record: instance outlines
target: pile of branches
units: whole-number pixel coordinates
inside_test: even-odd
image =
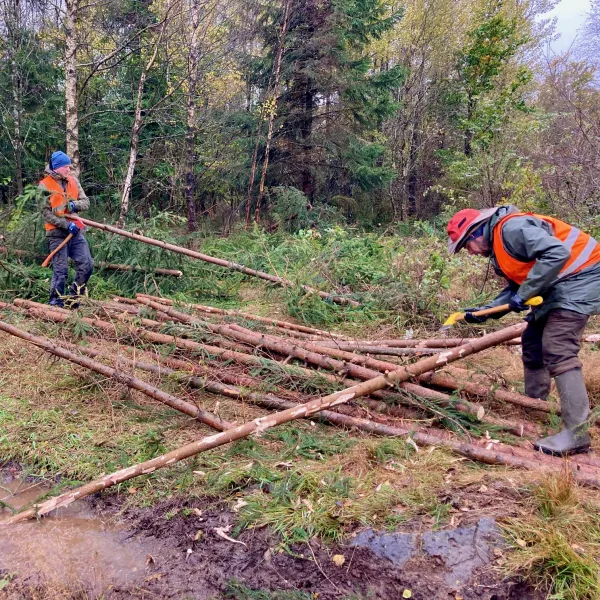
[[[514,343],[525,327],[523,323],[477,338],[360,341],[310,327],[240,312],[195,304],[177,305],[168,299],[139,294],[134,298],[114,297],[110,302],[87,302],[79,311],[73,312],[20,299],[0,304],[6,318],[0,322],[0,330],[25,340],[54,355],[109,377],[210,426],[218,432],[139,465],[134,465],[49,500],[14,517],[12,521],[42,515],[82,497],[201,452],[298,418],[318,419],[333,426],[364,431],[370,434],[408,438],[414,445],[444,447],[474,460],[546,472],[564,470],[565,460],[532,451],[531,440],[543,434],[543,427],[526,413],[560,413],[558,406],[498,387],[497,382],[449,364],[498,344]],[[245,423],[230,423],[196,403],[184,401],[136,376],[141,372],[169,376],[190,387],[262,407],[265,415]],[[64,324],[77,324],[79,332],[85,331],[86,346],[36,335],[10,324],[10,315],[17,313],[32,319]],[[600,460],[592,455],[579,455],[566,462],[579,483],[600,488]],[[509,418],[498,413],[514,406]]]

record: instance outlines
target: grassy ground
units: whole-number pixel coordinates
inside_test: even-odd
[[[532,474],[496,467],[484,467],[436,448],[418,451],[404,440],[374,438],[301,421],[271,430],[261,437],[243,441],[201,455],[182,464],[127,483],[107,493],[123,495],[124,506],[149,505],[174,496],[208,496],[229,502],[238,515],[238,529],[267,525],[281,534],[282,547],[317,536],[334,542],[361,526],[406,530],[465,525],[484,515],[498,516],[515,551],[498,560],[508,573],[522,572],[555,592],[554,599],[590,600],[600,597],[598,562],[600,543],[599,496],[560,477],[541,480]],[[211,430],[132,391],[75,366],[53,358],[19,340],[0,334],[2,349],[0,407],[0,450],[4,461],[15,460],[27,467],[29,473],[57,483],[54,491],[149,458],[208,434]],[[242,421],[262,414],[262,410],[208,394],[187,391],[172,380],[153,380],[157,385],[218,412],[224,419]],[[493,370],[519,387],[518,355],[508,349],[471,359],[471,367],[488,372]],[[598,353],[586,348],[588,383],[594,390]],[[56,326],[38,325],[39,333],[57,333]]]
[[[268,526],[281,535],[281,548],[316,537],[336,542],[362,526],[410,530],[450,527],[473,523],[483,515],[499,517],[514,551],[499,557],[497,567],[506,573],[520,573],[544,586],[554,600],[598,600],[600,596],[600,495],[577,487],[567,477],[543,479],[533,473],[476,464],[438,448],[418,449],[404,440],[376,438],[301,421],[270,430],[264,435],[211,451],[185,462],[132,481],[105,492],[122,496],[125,506],[149,506],[170,497],[209,497],[229,503],[237,515],[237,529]],[[57,484],[55,491],[150,458],[209,434],[211,430],[127,388],[48,355],[16,339],[0,333],[0,455],[4,462],[17,461],[32,474]],[[414,240],[412,253],[405,252],[409,240],[394,243],[369,259],[363,269],[385,259],[385,275],[378,280],[360,274],[358,257],[374,243],[314,239],[300,240],[286,256],[278,245],[267,248],[271,263],[299,276],[291,265],[308,257],[307,245],[332,254],[319,270],[337,283],[361,276],[365,291],[380,299],[367,310],[351,311],[233,278],[227,293],[216,302],[255,313],[289,319],[292,315],[319,326],[331,326],[355,336],[401,337],[410,329],[416,336],[437,325],[436,320],[459,305],[477,303],[470,280],[477,269],[463,258],[440,264],[441,242],[433,236]],[[159,380],[141,372],[137,375],[219,414],[227,420],[241,422],[265,413],[262,409],[182,387],[170,378]],[[469,360],[470,367],[496,375],[518,390],[522,385],[518,354],[502,349]],[[600,354],[592,347],[583,352],[587,384],[595,404],[600,402]],[[71,338],[59,327],[22,322],[31,331]],[[94,291],[107,297],[118,287],[104,279]],[[243,595],[243,588],[232,586],[231,597],[269,599],[281,596]],[[188,288],[177,293],[205,302],[210,300]],[[224,242],[214,241],[214,253],[229,251]],[[47,282],[40,281],[34,289],[43,289]],[[74,332],[85,339],[86,330]]]

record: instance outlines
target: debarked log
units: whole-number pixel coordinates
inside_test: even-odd
[[[289,366],[273,360],[233,350],[210,345],[172,335],[155,332],[136,326],[125,319],[118,319],[125,330],[120,331],[116,324],[93,317],[78,317],[81,321],[93,327],[115,335],[124,334],[129,337],[147,342],[171,346],[200,355],[225,361],[231,361],[250,366],[276,368],[286,372],[299,373],[306,377],[321,377],[332,383],[338,383],[342,379],[325,372],[317,372],[295,365]],[[73,317],[73,313],[65,309],[56,310],[52,307],[47,306],[20,299],[15,299],[15,305],[26,309],[27,313],[33,317],[63,323]],[[17,310],[15,306],[0,302],[0,307]],[[153,326],[162,324],[155,321],[149,321]],[[142,323],[149,322],[142,319]]]
[[[225,382],[207,380],[210,370],[205,367],[201,378],[184,372],[191,367],[180,361],[154,357],[163,364],[157,365],[120,356],[119,359],[132,367],[151,372],[158,375],[169,375],[194,387],[241,400],[246,400],[256,405],[279,409],[289,408],[299,403],[270,394],[253,392],[250,388],[257,383],[250,378],[241,376],[229,377],[224,373]],[[504,429],[518,436],[529,434],[540,436],[542,431],[534,424],[507,420],[489,414],[480,406],[467,401],[455,400],[446,394],[410,383],[405,381],[402,385],[405,392],[429,399],[444,406],[452,406],[457,410],[476,417],[480,421]],[[320,413],[321,417],[335,424],[356,427],[372,433],[387,435],[383,429],[374,427],[369,424],[374,422],[367,419],[358,418],[347,413],[343,415],[347,419],[329,418],[328,414]],[[67,346],[93,357],[103,356],[109,358],[106,354],[94,349],[67,344]],[[384,411],[385,403],[375,401],[378,411],[393,414],[393,412]],[[165,366],[169,361],[176,369]],[[200,371],[199,367],[193,366],[193,371]],[[239,384],[244,386],[244,390],[238,389]],[[347,408],[342,405],[338,410]],[[355,422],[347,420],[357,418]]]
[[[176,370],[163,365],[158,365],[137,359],[133,359],[120,355],[115,359],[133,368],[149,372],[159,376],[168,376],[186,385],[209,392],[267,408],[282,410],[299,406],[304,402],[296,402],[273,395],[275,394],[255,392],[248,389],[241,389],[234,384],[221,382],[208,379],[208,368],[204,377],[199,377],[181,370]],[[395,429],[372,420],[332,411],[325,410],[309,418],[329,422],[339,426],[354,428],[378,435],[388,435]],[[112,360],[115,358],[95,349],[69,344],[72,348],[90,356]],[[247,378],[240,377],[240,383],[247,385],[252,382]],[[344,404],[336,408],[339,409],[347,408]]]
[[[131,375],[124,373],[93,360],[73,353],[50,340],[19,329],[0,320],[0,330],[27,341],[41,348],[47,352],[101,374],[129,387],[137,390],[149,397],[159,401],[185,414],[194,418],[219,431],[223,431],[231,428],[232,424],[225,421],[213,414],[163,391]]]
[[[419,381],[425,384],[459,391],[463,391],[474,396],[485,398],[494,398],[499,401],[508,403],[530,409],[544,412],[560,414],[560,406],[556,404],[551,404],[545,400],[530,398],[518,393],[500,389],[495,389],[495,386],[491,386],[457,379],[444,373],[436,372],[431,372],[419,376]]]
[[[443,357],[428,357],[408,366],[332,394],[312,400],[302,405],[255,419],[223,432],[206,437],[171,451],[161,456],[101,477],[97,480],[48,500],[9,519],[6,523],[15,523],[38,515],[42,516],[58,508],[66,506],[79,499],[140,475],[151,473],[160,468],[171,465],[184,459],[253,434],[258,435],[271,428],[299,418],[304,418],[389,386],[415,377],[445,364],[450,363],[517,336],[523,332],[526,324],[518,324],[482,337],[476,341],[454,349]],[[446,440],[425,433],[415,432],[410,436],[417,444],[447,448],[471,459],[491,464],[500,464],[548,472],[560,472],[566,468],[572,468],[574,481],[600,490],[600,480],[596,471],[581,473],[567,461],[546,462],[532,453],[531,458],[509,455],[453,440]],[[409,430],[398,428],[398,436],[411,435]]]
[[[230,349],[225,349],[170,335],[155,332],[132,326],[129,329],[129,334],[149,342],[175,346],[180,349],[198,353],[210,354],[222,360],[230,360],[251,366],[265,366],[270,363],[284,368],[281,363]],[[436,386],[459,390],[485,398],[495,398],[499,400],[532,409],[548,412],[561,410],[543,401],[529,398],[516,393],[493,389],[487,386],[468,382],[459,382],[444,374],[432,373],[424,376],[423,382]],[[67,310],[50,307],[25,300],[15,299],[15,305],[27,307],[32,316],[62,322],[68,320],[73,313]],[[330,369],[339,367],[338,377],[325,372],[315,372],[296,365],[292,368],[306,377],[317,375],[333,383],[340,382],[339,374],[349,375],[348,370],[349,365],[353,376],[357,374],[350,363],[342,364],[322,356],[325,362],[320,363]],[[95,318],[81,317],[82,321],[94,327],[117,334],[116,324]],[[406,391],[422,397],[431,397],[428,389],[410,382],[405,382],[399,385]],[[357,365],[361,378],[368,379],[374,375]],[[511,427],[513,432],[518,434],[518,427]],[[307,358],[307,354],[302,354],[303,360]],[[156,325],[160,323],[144,320]],[[388,363],[386,371],[392,368]],[[188,316],[192,322],[195,318]],[[525,427],[525,433],[530,428]]]
[[[293,282],[284,278],[264,272],[249,268],[241,264],[214,257],[180,246],[151,238],[102,223],[95,222],[78,216],[86,225],[135,240],[194,258],[216,265],[240,272],[244,274],[260,278],[284,287],[291,288],[298,287]],[[353,300],[333,294],[329,294],[306,285],[300,286],[306,292],[316,294],[325,299],[344,305],[359,306],[360,304]]]
[[[257,333],[237,325],[216,325],[200,322],[194,317],[162,304],[162,310],[168,315],[183,323],[206,325],[214,332],[257,347],[264,347],[281,354],[293,357],[335,372],[345,372],[352,377],[365,380],[371,379],[379,374],[395,370],[398,365],[332,348],[326,348],[312,342],[300,341],[291,341],[269,335]],[[521,436],[527,431],[538,435],[538,430],[519,423],[514,423],[489,415],[489,422],[507,428],[512,432]],[[453,403],[448,397],[446,404],[452,404],[456,409],[476,416],[481,414],[481,408],[465,401]],[[399,386],[422,397],[433,397],[426,389],[409,382],[401,382]],[[161,305],[145,297],[138,297],[139,302],[155,309],[161,308]],[[440,356],[448,354],[451,350],[445,350]]]
[[[317,336],[321,336],[327,338],[337,338],[341,340],[346,339],[344,336],[323,330],[276,319],[269,318],[251,314],[236,310],[218,308],[205,305],[195,304],[186,304],[185,306],[195,310],[209,314],[232,316],[263,323],[288,330],[293,330]],[[172,300],[146,294],[138,293],[135,297],[143,297],[156,302],[165,304],[169,306],[174,306],[175,304]]]

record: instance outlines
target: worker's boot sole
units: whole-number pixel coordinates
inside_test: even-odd
[[[591,445],[584,445],[567,450],[563,451],[548,449],[550,448],[545,448],[534,443],[533,447],[535,450],[540,451],[548,455],[560,457],[566,457],[577,454],[588,453],[591,449]]]

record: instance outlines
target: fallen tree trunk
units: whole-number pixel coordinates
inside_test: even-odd
[[[213,381],[167,367],[119,356],[118,359],[133,368],[143,370],[161,376],[166,375],[195,388],[267,408],[282,410],[296,407],[304,403],[285,399],[268,393],[261,393],[239,389],[237,383],[225,383],[217,381]],[[389,435],[389,426],[371,420],[326,410],[310,417],[317,420],[330,422],[336,425],[357,429],[378,435]],[[88,355],[108,359],[114,358],[100,351],[93,349],[69,344],[74,349]],[[249,378],[240,378],[243,385],[254,384]],[[343,405],[336,409],[349,408]],[[205,375],[209,373],[207,368]]]
[[[150,473],[200,453],[297,418],[296,413],[307,413],[313,408],[303,405],[246,423],[226,432],[210,436],[183,446],[153,459],[120,470],[100,478],[87,484],[48,500],[8,519],[5,524],[14,524],[38,516],[43,516],[59,508],[67,506],[75,501],[141,475]],[[416,432],[411,434],[410,430],[395,428],[393,435],[397,437],[410,436],[413,441],[420,445],[442,447],[453,451],[470,459],[488,464],[503,465],[534,470],[559,473],[564,471],[563,465],[550,466],[533,459],[527,459],[482,448],[467,443],[439,438],[429,434]],[[577,483],[600,490],[600,480],[597,476],[585,475],[574,469],[571,476]],[[321,402],[326,399],[319,399],[312,402]]]
[[[226,374],[221,382],[210,381],[191,375],[184,374],[167,366],[158,366],[138,360],[120,357],[124,361],[133,368],[137,368],[160,375],[166,374],[172,376],[176,379],[216,394],[222,394],[242,400],[247,399],[258,405],[279,409],[289,408],[305,400],[292,401],[280,398],[271,394],[256,393],[250,390],[257,383],[250,378],[237,376],[229,378]],[[405,381],[402,386],[405,391],[420,397],[429,399],[444,406],[450,406],[461,412],[475,416],[478,421],[499,427],[521,437],[527,433],[538,436],[542,433],[537,426],[529,423],[515,422],[492,415],[484,411],[482,407],[466,401],[454,400],[446,394],[410,383]],[[69,344],[74,349],[93,357],[103,356],[109,358],[106,354],[97,350]],[[345,421],[345,425],[357,427],[371,433],[386,435],[382,430],[366,429],[362,418],[360,423]],[[189,366],[181,361],[171,360],[171,365],[176,368],[189,370]],[[337,425],[344,424],[344,421],[330,419],[327,415],[320,413],[323,417]],[[206,377],[212,373],[206,367],[201,374]],[[381,411],[386,404],[382,402],[377,402]],[[247,389],[243,391],[236,387],[241,385]],[[159,359],[163,364],[169,361]],[[343,415],[352,418],[357,418],[351,415]]]
[[[309,417],[322,411],[403,381],[407,380],[518,336],[524,331],[526,324],[521,323],[490,334],[438,356],[430,357],[338,392],[312,400],[302,405],[252,420],[223,432],[212,435],[183,446],[154,459],[120,470],[56,497],[11,518],[7,523],[14,523],[39,515],[41,516],[84,497],[142,474],[146,474],[202,452],[254,434],[260,434],[268,429],[299,418]],[[559,471],[563,463],[542,464],[537,460],[522,458],[496,452],[462,442],[441,439],[437,437],[416,432],[411,437],[418,444],[445,447],[471,459],[491,464],[501,464],[536,470]],[[580,483],[600,489],[600,479],[574,470],[573,478]],[[410,435],[408,430],[398,429],[397,436]]]
[[[54,355],[94,371],[136,390],[177,410],[202,422],[219,431],[223,431],[231,428],[232,424],[228,423],[211,413],[173,396],[133,376],[125,374],[103,364],[73,353],[44,338],[28,333],[0,320],[0,330],[27,341]]]
[[[167,276],[182,277],[183,275],[182,271],[173,269],[169,269],[158,267],[148,269],[138,265],[130,265],[114,263],[110,263],[103,261],[99,261],[94,264],[101,269],[121,271],[129,271],[133,270]],[[27,256],[34,257],[38,259],[42,259],[47,258],[43,255],[28,251],[16,249],[9,249],[8,247],[0,246],[0,253],[13,254],[17,256]]]
[[[352,377],[365,380],[375,377],[381,373],[393,371],[398,367],[394,364],[332,348],[326,348],[310,342],[298,341],[290,342],[286,340],[263,334],[259,334],[237,325],[230,325],[226,326],[207,324],[211,330],[257,347],[264,347],[287,356],[294,357],[338,373],[345,372]],[[168,315],[184,323],[191,324],[197,324],[198,320],[194,317],[162,305],[162,309]],[[477,416],[482,408],[467,402],[452,403],[448,397],[446,404],[451,404],[460,411]],[[403,381],[399,386],[422,397],[432,397],[425,388]],[[526,428],[524,425],[516,426],[505,421],[501,426],[508,426],[510,430],[518,435],[523,435]],[[153,308],[161,308],[161,305],[144,297],[139,297],[137,301]],[[500,424],[502,420],[495,417],[495,424]],[[447,350],[439,356],[443,356],[451,352]]]
[[[70,310],[55,306],[50,306],[32,301],[19,298],[15,298],[14,301],[15,306],[24,307],[30,310],[36,311],[40,314],[45,313],[49,315],[52,314],[56,315],[59,314],[66,318],[61,321],[65,321],[71,318],[80,320],[98,328],[106,328],[106,325],[115,329],[113,323],[109,323],[100,319],[87,317],[79,317],[77,314]],[[154,320],[136,316],[136,321],[142,325],[151,327],[158,326],[162,326],[165,324]],[[130,315],[122,312],[114,316],[117,320],[124,323],[131,323]]]
[[[272,364],[284,368],[281,363],[234,350],[226,349],[189,340],[171,335],[163,334],[132,327],[129,331],[130,334],[149,342],[175,346],[180,349],[194,352],[207,353],[226,361],[230,360],[251,366],[265,366]],[[458,381],[442,373],[431,373],[422,379],[422,383],[458,390],[463,390],[470,394],[485,398],[494,398],[501,401],[536,410],[560,413],[560,408],[549,404],[543,400],[532,399],[517,393],[493,389],[484,385],[463,381]],[[60,313],[50,307],[29,301],[16,299],[14,303],[20,306],[30,306],[29,310],[33,316],[44,318],[59,322],[65,322],[73,313],[65,309],[59,309]],[[306,377],[319,376],[333,383],[341,383],[340,378],[321,371],[315,372],[295,365],[291,368]],[[81,317],[81,320],[96,328],[118,334],[115,324],[97,319]],[[405,390],[419,396],[428,397],[427,388],[406,382],[399,385]],[[150,321],[156,325],[160,323]]]
[[[517,393],[494,389],[479,384],[453,379],[447,375],[436,372],[432,372],[423,375],[418,378],[421,383],[462,391],[481,397],[487,398],[492,397],[498,400],[512,404],[535,410],[541,410],[545,412],[561,412],[546,401],[530,398]],[[295,344],[312,352],[326,354],[344,361],[348,373],[359,378],[364,378],[366,374],[356,370],[349,365],[356,362],[365,368],[375,371],[384,372],[395,369],[397,365],[369,357],[359,356],[334,348],[326,348],[320,343],[299,342]],[[231,325],[231,329],[242,330],[241,326]],[[311,355],[307,353],[305,360],[310,360]],[[171,311],[165,311],[171,316]]]
[[[102,261],[96,264],[102,269],[127,272],[128,271],[137,271],[158,274],[158,275],[171,276],[179,278],[183,276],[182,270],[162,268],[161,267],[145,268],[138,265],[131,265],[112,263]]]
[[[119,235],[184,255],[216,265],[240,272],[244,274],[260,278],[284,287],[293,288],[297,286],[291,281],[275,275],[249,268],[240,264],[211,256],[179,246],[137,234],[105,224],[92,221],[78,216],[86,225]],[[360,306],[360,303],[346,298],[320,291],[306,285],[299,285],[303,290],[309,293],[317,294],[322,298],[327,299],[342,305]]]
[[[446,406],[452,405],[458,410],[475,416],[486,422],[504,428],[519,436],[528,434],[539,435],[534,427],[500,418],[486,413],[481,417],[481,408],[465,401],[456,403],[446,395],[410,382],[403,382],[398,385],[405,391],[419,397],[443,402]],[[142,339],[157,343],[175,345],[179,348],[213,354],[223,360],[231,360],[252,366],[265,366],[265,360],[250,354],[231,349],[227,350],[193,341],[136,328],[135,334]],[[311,353],[305,354],[299,349],[301,358],[310,359],[317,364],[338,372],[345,370],[349,375],[363,379],[368,379],[378,375],[377,371],[348,363],[344,363]],[[49,311],[47,306],[30,301],[18,299],[14,301],[20,306],[26,306],[35,314],[63,322],[73,314],[65,309],[59,309],[60,312]],[[291,367],[305,377],[319,376],[333,383],[341,383],[339,378],[323,372],[316,372],[297,366]],[[83,321],[95,327],[110,331],[115,331],[114,324],[96,319],[82,318]],[[141,297],[140,302],[151,305],[153,302]],[[185,315],[169,308],[168,310],[177,314]],[[379,392],[374,395],[387,394],[389,392]],[[385,363],[383,367],[390,367],[393,365]],[[187,317],[193,322],[194,318],[188,315]],[[157,326],[161,323],[149,321]],[[393,401],[398,401],[399,397],[395,396]],[[260,338],[260,334],[254,334]],[[433,407],[429,407],[430,413]]]
[[[321,377],[333,383],[342,383],[341,379],[333,376],[329,373],[312,371],[296,365],[289,366],[267,358],[262,358],[254,355],[205,344],[175,336],[151,331],[130,324],[124,319],[118,319],[126,328],[126,334],[130,337],[148,342],[172,346],[204,356],[210,356],[225,361],[232,361],[251,366],[280,369],[290,375],[300,374],[306,377]],[[15,305],[24,307],[31,316],[56,322],[63,323],[72,317],[73,313],[65,309],[59,309],[63,312],[54,311],[55,308],[20,299],[15,299]],[[120,332],[114,323],[95,318],[79,317],[80,320],[97,329],[103,330],[118,336]],[[0,306],[10,309],[12,305],[0,302]],[[155,321],[150,322],[156,325],[163,325]]]
[[[322,342],[322,345],[350,351],[359,346],[382,346],[390,348],[436,348],[434,349],[457,347],[479,338],[465,337],[463,338],[441,338],[419,339],[392,339],[370,340],[335,341],[329,340]],[[515,340],[510,340],[502,345],[513,345],[520,344],[520,338]]]
[[[376,371],[385,373],[396,369],[398,365],[370,357],[365,357],[334,348],[326,347],[323,342],[293,341],[286,341],[267,334],[257,333],[232,323],[226,329],[219,326],[212,326],[213,331],[228,336],[232,336],[245,343],[267,348],[287,356],[293,356],[299,359],[339,373],[344,372],[349,376],[364,380],[376,376]],[[456,380],[441,372],[430,372],[418,378],[421,383],[462,391],[478,397],[489,398],[530,409],[549,413],[554,412],[560,415],[560,406],[551,404],[543,400],[530,398],[521,394],[462,380]],[[170,308],[163,308],[164,314],[186,324],[205,323],[196,321],[194,317]],[[428,389],[405,381],[400,387],[418,396],[428,397]],[[139,301],[156,310],[160,309],[159,305],[142,296]],[[326,359],[325,355],[345,362],[341,363],[334,360]],[[480,338],[472,338],[466,343],[470,343]],[[517,428],[513,427],[512,431],[517,434]],[[236,337],[235,331],[241,334]]]
[[[313,335],[331,338],[346,339],[344,336],[323,330],[284,321],[259,316],[236,310],[230,310],[197,304],[187,304],[187,306],[195,310],[209,314],[225,315],[238,317],[263,323],[287,330],[293,330]],[[156,302],[165,304],[173,307],[175,303],[169,299],[138,293],[135,297],[143,297]]]
[[[342,347],[340,345],[330,346],[324,346],[320,340],[312,340],[316,343],[323,346],[350,352],[374,355],[401,356],[410,356],[434,354],[442,352],[445,348],[408,347],[395,347],[379,346],[357,345],[356,346],[346,345]]]
[[[256,405],[281,410],[298,406],[299,403],[269,394],[264,394],[240,389],[230,384],[227,385],[219,382],[209,381],[193,376],[182,374],[172,369],[135,361],[129,361],[132,366],[158,374],[167,374],[193,386],[216,394],[220,394],[243,401],[248,401]],[[439,401],[447,406],[452,405],[459,411],[477,416],[479,420],[504,429],[522,437],[526,432],[539,436],[541,432],[535,425],[527,423],[516,423],[487,414],[480,417],[481,407],[465,401],[454,402],[445,394],[417,386],[413,386],[418,389],[417,395]],[[315,416],[321,420],[325,420],[339,426],[353,427],[366,432],[378,435],[391,435],[386,425],[362,418],[330,411],[323,411]]]

